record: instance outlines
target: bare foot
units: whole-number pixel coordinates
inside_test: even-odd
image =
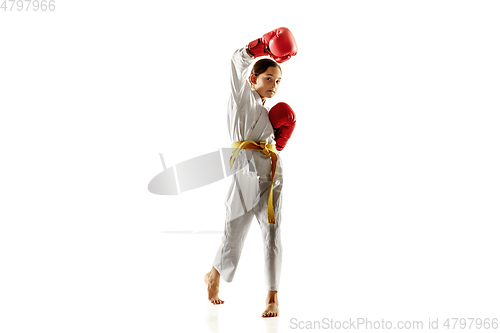
[[[279,310],[278,305],[279,305],[277,297],[277,291],[273,291],[269,290],[268,293],[266,300],[266,310],[262,313],[262,317],[277,317],[279,314]]]
[[[218,298],[219,287],[220,275],[213,267],[212,271],[206,274],[204,278],[205,282],[207,286],[208,295],[208,299],[211,303],[215,305],[222,304],[225,302]],[[216,273],[213,272],[215,271]]]
[[[279,313],[278,303],[271,303],[267,304],[266,310],[262,313],[262,317],[276,317],[280,314]]]

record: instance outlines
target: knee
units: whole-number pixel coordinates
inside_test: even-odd
[[[264,249],[267,251],[271,251],[277,253],[282,253],[283,249],[280,241],[278,240],[280,239],[270,239],[264,243]]]
[[[267,232],[264,238],[264,246],[281,250],[282,248],[281,242],[281,238],[279,234],[273,231],[269,231],[271,232]]]
[[[229,240],[224,243],[224,251],[229,253],[233,253],[236,254],[241,253],[243,246],[244,245],[240,242],[232,240]]]

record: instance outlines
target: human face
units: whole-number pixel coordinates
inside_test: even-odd
[[[266,98],[272,98],[277,92],[281,79],[281,72],[279,68],[275,67],[268,67],[267,71],[257,76],[252,75],[252,83],[254,83],[253,87],[259,94],[263,102],[265,102]]]

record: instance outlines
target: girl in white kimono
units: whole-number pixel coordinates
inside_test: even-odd
[[[249,228],[255,214],[261,230],[264,242],[265,266],[265,281],[268,292],[265,310],[261,317],[273,317],[279,314],[277,295],[279,285],[282,259],[282,247],[280,238],[282,175],[282,163],[279,152],[283,147],[276,144],[275,129],[269,118],[269,108],[265,106],[266,99],[271,98],[276,94],[281,80],[281,68],[277,62],[282,63],[296,54],[297,49],[293,34],[286,28],[279,28],[268,33],[246,46],[235,51],[231,61],[231,91],[228,107],[228,127],[234,150],[232,162],[238,166],[228,193],[226,203],[226,216],[224,233],[221,244],[216,254],[211,271],[205,275],[209,300],[214,304],[223,304],[218,295],[220,276],[227,282],[232,282]],[[266,55],[274,59],[262,58],[251,67],[254,58]]]

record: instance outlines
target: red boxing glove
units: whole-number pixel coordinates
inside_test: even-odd
[[[286,103],[280,102],[271,108],[269,112],[269,118],[274,129],[275,133],[276,149],[280,151],[284,148],[287,142],[291,136],[295,128],[296,118],[295,114],[290,106]]]
[[[248,44],[248,50],[254,57],[258,57],[268,55],[274,59],[277,63],[282,63],[288,60],[297,54],[297,46],[293,35],[288,28],[281,27],[263,35],[262,37],[253,41]]]

